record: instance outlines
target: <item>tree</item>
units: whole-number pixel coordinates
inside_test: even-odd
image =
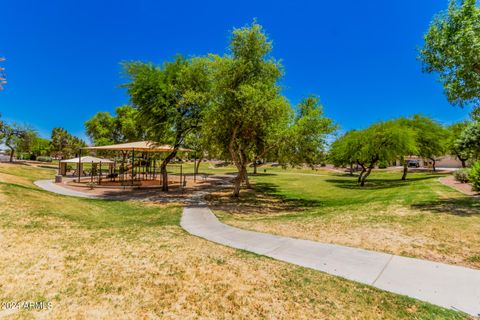
[[[108,112],[98,112],[91,118],[85,122],[85,126],[87,135],[93,142],[97,146],[142,140],[146,137],[146,130],[138,119],[138,111],[134,108],[128,105],[115,108],[115,115],[113,116]]]
[[[329,151],[328,158],[330,162],[337,167],[350,166],[350,174],[354,175],[353,174],[353,166],[356,165],[360,166],[362,170],[358,178],[359,184],[363,175],[366,171],[365,162],[363,156],[361,152],[363,144],[363,139],[361,131],[352,130],[337,138],[332,144]]]
[[[419,57],[423,63],[423,71],[429,73],[438,72],[448,99],[451,103],[462,106],[469,103],[479,106],[480,100],[480,8],[476,6],[476,0],[462,0],[459,4],[458,0],[451,0],[447,12],[443,12],[435,17],[424,37],[425,42]]]
[[[436,162],[438,157],[447,154],[448,131],[439,123],[427,117],[418,114],[406,119],[403,119],[403,123],[416,131],[416,136],[417,155],[425,159],[431,160],[433,165],[433,171],[436,171]]]
[[[414,151],[416,146],[415,139],[415,131],[402,125],[397,121],[390,121],[376,123],[365,129],[357,131],[352,131],[339,138],[332,144],[329,158],[333,160],[334,164],[341,165],[356,163],[363,168],[358,178],[358,182],[361,186],[365,185],[366,180],[375,166],[381,161],[390,162],[403,157],[404,155]]]
[[[447,146],[447,152],[451,155],[456,156],[461,162],[463,168],[466,168],[466,161],[471,157],[471,153],[469,149],[461,142],[460,138],[463,132],[468,126],[468,122],[464,121],[465,122],[461,122],[453,124],[447,128],[448,133]]]
[[[297,108],[297,113],[295,117],[294,122],[289,131],[286,139],[281,138],[287,150],[283,152],[285,161],[293,165],[306,164],[312,167],[325,159],[326,136],[337,129],[332,120],[324,116],[323,111],[323,107],[319,101],[319,97],[311,95],[301,100]]]
[[[472,158],[476,158],[477,159],[480,155],[480,122],[474,121],[467,126],[462,132],[457,142],[459,148],[465,151],[470,154]]]
[[[69,133],[63,128],[56,127],[52,129],[51,140],[51,149],[52,153],[55,157],[59,157],[62,159],[69,157],[73,155],[83,147],[86,147],[86,143],[82,140],[74,136]]]
[[[208,139],[217,146],[221,153],[230,158],[236,167],[238,172],[234,182],[233,196],[239,197],[241,184],[245,182],[248,187],[247,165],[267,151],[269,146],[288,125],[291,109],[284,97],[280,95],[280,88],[277,83],[282,73],[280,64],[269,56],[271,49],[271,43],[263,32],[262,27],[255,22],[251,25],[233,31],[230,43],[230,54],[223,56],[212,56],[213,83],[213,102],[206,115],[206,123]]]
[[[10,153],[9,162],[13,162],[13,158],[18,145],[21,139],[26,135],[27,131],[23,127],[16,124],[11,125],[3,123],[0,130],[0,138],[3,143],[10,149]]]
[[[124,64],[125,71],[130,78],[130,82],[126,86],[134,107],[138,109],[140,119],[144,123],[150,135],[159,143],[168,143],[172,145],[173,149],[162,162],[161,167],[163,185],[161,190],[168,191],[168,178],[166,166],[177,154],[185,139],[192,132],[200,129],[204,110],[209,102],[209,84],[207,64],[203,58],[186,59],[178,55],[172,62],[166,62],[161,66],[156,66],[140,62],[133,62]]]
[[[85,122],[86,133],[93,143],[98,146],[113,144],[118,142],[116,128],[114,125],[114,119],[109,112],[98,112],[91,118]]]

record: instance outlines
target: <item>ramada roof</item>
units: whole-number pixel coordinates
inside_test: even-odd
[[[134,151],[153,152],[171,152],[174,148],[170,145],[164,144],[160,144],[156,142],[152,141],[139,141],[137,142],[133,142],[117,144],[112,145],[100,146],[86,147],[82,149],[95,150],[101,150],[122,151],[129,151],[136,150]],[[185,152],[193,151],[191,149],[179,148],[178,151]]]

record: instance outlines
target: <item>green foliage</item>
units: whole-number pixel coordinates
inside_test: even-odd
[[[441,156],[447,153],[448,147],[449,132],[439,123],[427,117],[416,114],[408,118],[402,118],[398,120],[399,123],[415,131],[416,155],[426,159],[430,159],[435,163],[437,157]]]
[[[402,159],[406,155],[415,153],[417,149],[416,142],[416,135],[414,130],[405,126],[399,121],[378,122],[363,130],[355,131],[351,131],[338,138],[331,146],[329,158],[332,163],[337,166],[341,166],[359,164],[363,169],[358,181],[363,186],[372,169],[380,162],[391,162],[398,159]]]
[[[334,131],[336,128],[332,120],[324,116],[323,107],[320,103],[318,97],[311,95],[301,101],[297,108],[297,112],[294,123],[289,129],[288,135],[283,144],[282,161],[294,165],[307,164],[312,166],[320,163],[325,160],[326,136]]]
[[[469,181],[468,177],[469,175],[469,171],[466,169],[459,169],[455,171],[454,170],[453,175],[456,181],[458,181],[462,183],[465,183]]]
[[[238,196],[240,183],[246,178],[246,165],[252,161],[258,156],[265,153],[278,142],[287,128],[291,117],[291,109],[287,101],[280,93],[280,88],[277,82],[282,74],[281,66],[278,62],[268,56],[271,50],[271,43],[264,34],[261,25],[254,23],[250,26],[234,30],[230,44],[230,54],[222,57],[215,55],[211,56],[210,66],[212,71],[213,89],[214,100],[206,115],[205,133],[211,143],[216,145],[221,154],[230,158],[235,164],[239,171],[234,194]]]
[[[138,62],[124,63],[125,70],[131,81],[125,85],[130,96],[131,101],[138,111],[138,119],[145,127],[149,137],[161,144],[171,144],[174,150],[165,157],[162,163],[161,168],[163,175],[163,190],[168,191],[168,183],[166,167],[169,161],[175,157],[179,149],[189,135],[193,134],[201,128],[204,112],[210,101],[210,83],[206,59],[200,58],[187,59],[178,55],[172,62],[166,62],[161,66]]]
[[[51,141],[51,151],[54,156],[63,158],[67,158],[72,156],[79,152],[79,148],[86,147],[86,143],[82,140],[74,136],[69,133],[63,128],[57,128],[52,128]]]
[[[105,145],[142,140],[145,138],[145,129],[142,125],[142,121],[138,121],[138,111],[134,108],[128,105],[124,105],[115,109],[116,114],[113,116],[108,112],[99,112],[92,117],[92,118],[85,122],[86,132],[95,145]]]
[[[478,158],[480,155],[480,122],[475,121],[467,125],[460,135],[459,139],[458,139],[457,143],[460,149],[469,154],[474,158]]]
[[[447,153],[455,156],[461,161],[463,166],[466,167],[466,161],[472,156],[471,152],[466,145],[462,142],[461,137],[464,130],[468,127],[469,123],[465,121],[463,122],[455,123],[448,127],[447,128],[448,136],[446,145]]]
[[[480,102],[480,9],[476,4],[476,0],[466,0],[459,2],[455,0],[451,0],[448,10],[435,17],[424,37],[425,43],[420,52],[420,58],[423,63],[423,70],[428,73],[438,72],[447,96],[450,102],[462,106],[470,102],[478,106]]]
[[[469,169],[469,173],[468,178],[472,185],[472,189],[475,191],[480,191],[480,161],[478,161]]]

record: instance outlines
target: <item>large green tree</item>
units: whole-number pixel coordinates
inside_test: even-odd
[[[366,180],[372,171],[379,162],[391,162],[401,158],[405,155],[415,151],[416,146],[415,137],[415,132],[411,129],[402,125],[397,121],[390,121],[376,123],[365,129],[356,131],[352,131],[339,138],[331,145],[330,156],[334,163],[339,164],[348,165],[355,163],[363,168],[359,176],[358,181],[361,186],[365,185]]]
[[[63,159],[67,158],[79,153],[80,148],[86,147],[86,143],[81,139],[72,135],[66,130],[60,127],[52,128],[51,139],[51,151],[53,156]]]
[[[277,82],[282,74],[281,65],[269,56],[272,46],[259,24],[254,24],[234,30],[230,43],[230,53],[224,56],[212,56],[211,66],[213,73],[213,102],[207,113],[206,123],[208,139],[217,146],[221,153],[232,160],[238,171],[234,184],[233,196],[239,197],[242,181],[248,184],[247,167],[256,158],[268,148],[286,128],[290,119],[291,109],[287,101],[280,93],[280,88]]]
[[[442,12],[435,17],[424,37],[425,43],[420,52],[420,58],[423,63],[423,70],[428,73],[435,72],[439,73],[446,95],[451,103],[462,106],[468,103],[472,103],[478,107],[480,103],[480,9],[477,5],[475,0],[451,0],[447,12]]]
[[[161,144],[172,144],[173,150],[166,156],[161,165],[163,180],[162,190],[168,191],[167,165],[177,154],[179,149],[184,143],[187,136],[193,132],[200,129],[203,117],[203,113],[209,102],[209,85],[208,70],[206,60],[202,58],[187,59],[178,55],[173,61],[166,62],[161,66],[140,62],[131,62],[124,65],[125,70],[130,79],[126,86],[134,107],[138,109],[140,121],[145,124],[148,134],[156,141]]]
[[[138,110],[128,105],[115,108],[115,115],[113,116],[108,112],[98,112],[91,118],[85,122],[85,126],[87,135],[93,142],[97,146],[142,140],[146,137],[146,130],[139,119],[138,114]]]
[[[436,171],[436,162],[440,156],[444,156],[448,151],[448,144],[449,132],[441,124],[431,118],[416,114],[408,118],[398,119],[402,124],[407,126],[416,132],[415,138],[416,140],[416,155],[422,158],[431,160],[433,165],[433,170]]]
[[[312,167],[324,161],[326,156],[326,141],[327,135],[332,133],[336,128],[332,120],[324,116],[323,107],[320,103],[319,97],[311,95],[301,100],[297,107],[297,111],[293,123],[289,129],[286,136],[280,139],[283,143],[283,162],[293,165],[307,164]]]

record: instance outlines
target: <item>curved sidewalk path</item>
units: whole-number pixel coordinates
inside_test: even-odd
[[[240,229],[221,223],[203,201],[204,193],[192,198],[191,205],[185,207],[181,220],[181,226],[188,232],[201,238],[234,248],[246,250],[251,252],[355,281],[398,294],[405,295],[441,306],[461,311],[476,316],[480,316],[480,270],[393,255],[384,253],[349,247],[306,240],[297,239]],[[69,190],[47,180],[35,181],[37,186],[46,190],[64,195],[100,199],[107,197],[97,197],[77,191]]]

